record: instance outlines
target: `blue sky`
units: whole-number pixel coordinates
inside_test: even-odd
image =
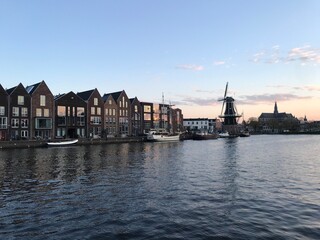
[[[154,0],[54,1],[30,1],[0,0],[0,83],[7,89],[21,82],[26,86],[44,79],[54,94],[72,91],[77,92],[97,88],[101,94],[124,89],[130,97],[137,96],[141,101],[160,102],[163,91],[166,99],[183,110],[185,117],[217,117],[221,110],[221,102],[216,101],[223,95],[226,82],[229,82],[229,94],[236,99],[239,112],[244,112],[246,118],[259,116],[261,112],[272,112],[276,100],[280,112],[289,112],[298,117],[306,115],[309,119],[320,120],[320,32],[317,27],[320,22],[320,1],[314,0],[249,1],[185,0]]]

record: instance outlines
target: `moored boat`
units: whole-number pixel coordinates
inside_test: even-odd
[[[219,137],[222,138],[229,138],[230,136],[231,135],[227,132],[222,132],[224,133],[219,133]]]
[[[170,134],[166,132],[162,132],[150,131],[147,135],[147,140],[150,141],[157,141],[161,142],[170,141],[179,141],[180,139],[180,134],[178,134],[170,135]]]
[[[66,146],[70,145],[75,144],[78,142],[78,139],[75,139],[73,140],[58,141],[54,142],[47,142],[47,145],[50,146]]]
[[[193,135],[192,139],[195,140],[206,140],[217,139],[218,137],[218,135],[213,133],[197,133]]]
[[[249,131],[243,131],[241,132],[240,132],[239,136],[242,137],[249,137],[250,135]]]

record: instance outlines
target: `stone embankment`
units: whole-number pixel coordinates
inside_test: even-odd
[[[123,137],[119,138],[113,137],[115,138],[101,139],[79,139],[78,143],[75,145],[95,145],[102,144],[121,143],[138,142],[142,142],[146,140],[145,137]],[[41,140],[18,140],[16,141],[0,141],[0,149],[6,149],[25,148],[32,148],[47,147],[47,141]],[[52,142],[57,141],[59,140],[52,140]]]

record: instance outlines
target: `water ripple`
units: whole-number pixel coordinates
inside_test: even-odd
[[[221,139],[213,141],[187,141],[176,143],[144,143],[85,146],[69,148],[7,150],[0,151],[0,239],[320,239],[320,233],[320,178],[318,172],[320,165],[315,153],[320,151],[319,136],[253,136],[245,139]]]

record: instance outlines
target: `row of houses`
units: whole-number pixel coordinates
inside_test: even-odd
[[[140,102],[137,97],[129,98],[124,90],[101,95],[97,89],[94,89],[77,93],[71,92],[54,96],[45,82],[45,80],[30,86],[24,87],[22,83],[10,89],[4,89],[0,83],[0,140],[27,139],[79,138],[96,138],[118,136],[138,136],[143,134],[154,128],[164,128],[174,132],[179,132],[183,130],[183,117],[181,109],[173,109],[167,104],[158,104],[147,102]]]

